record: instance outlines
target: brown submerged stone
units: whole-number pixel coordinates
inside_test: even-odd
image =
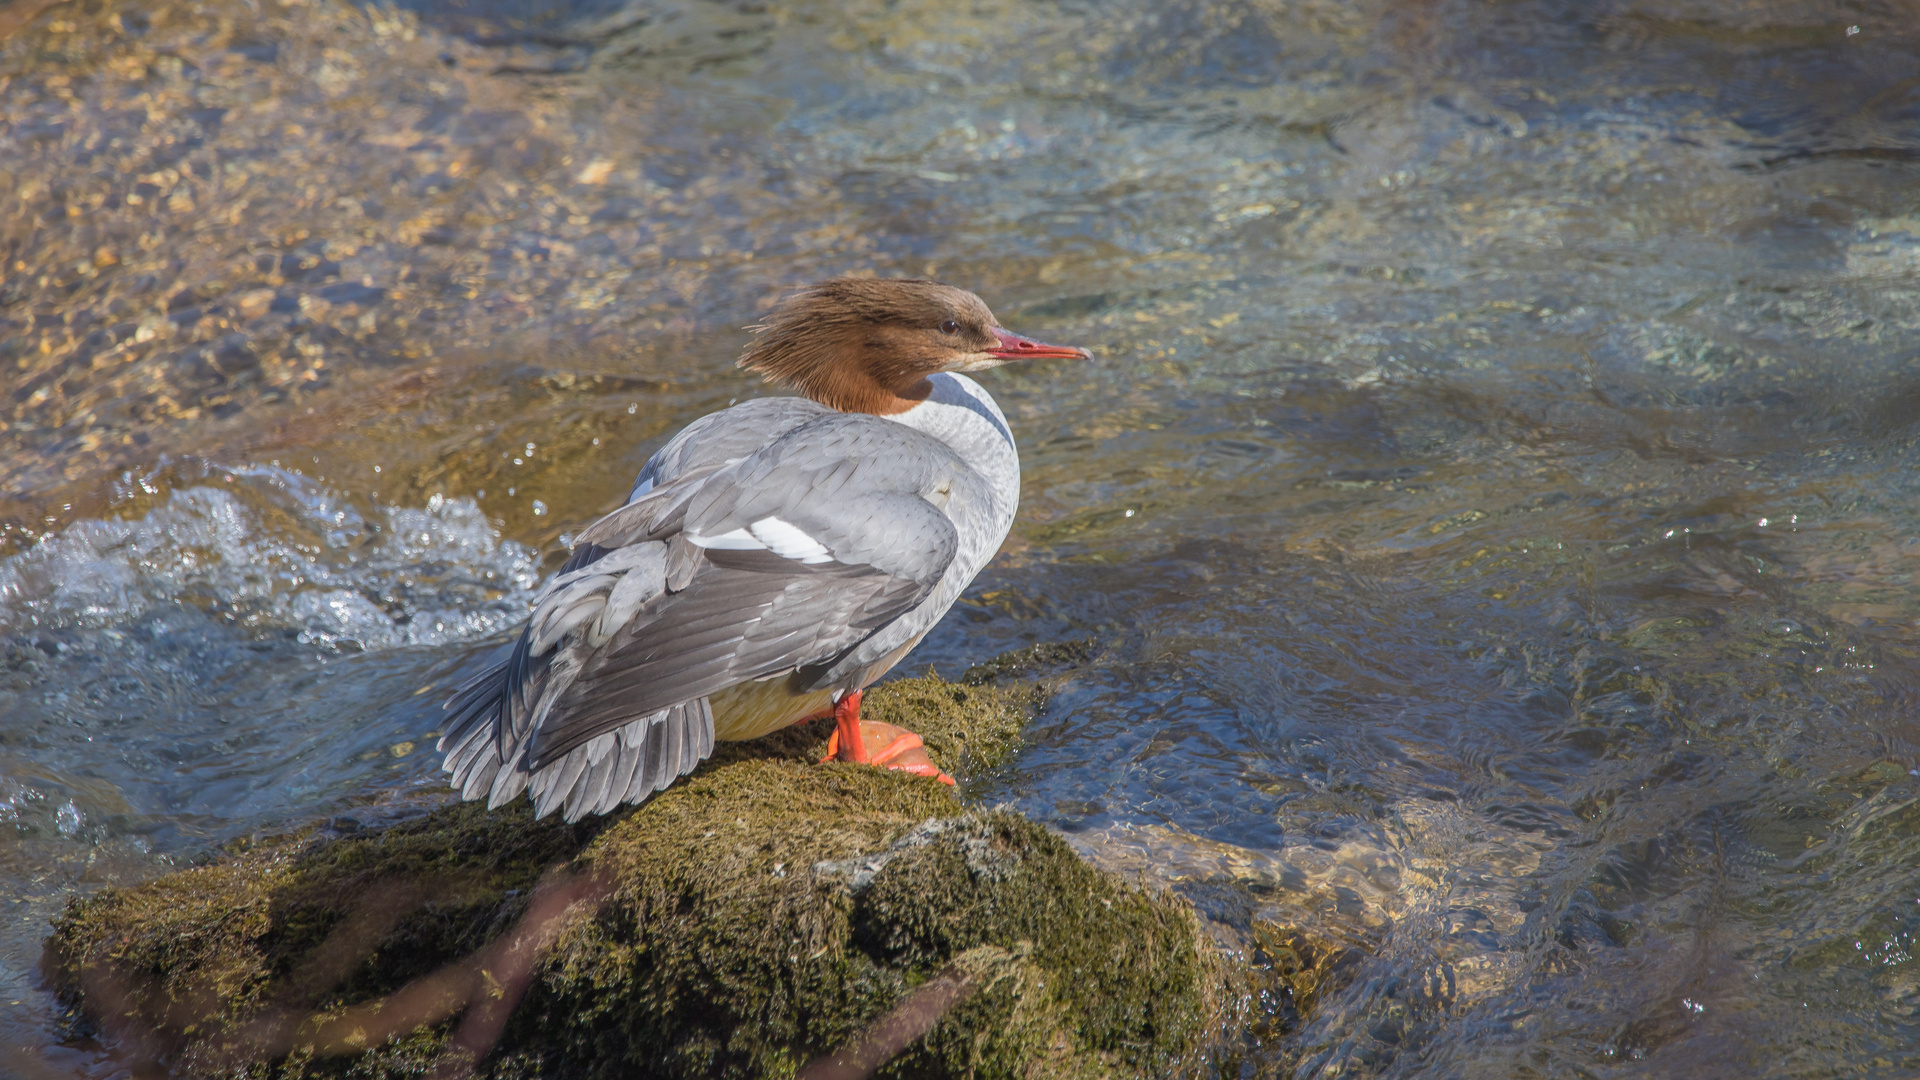
[[[812,724],[752,743],[724,745],[711,763],[638,808],[577,825],[532,820],[524,800],[492,814],[466,803],[388,827],[339,837],[310,833],[240,850],[136,888],[109,890],[69,906],[48,943],[45,969],[84,1022],[177,1075],[272,1077],[458,1075],[477,1065],[480,1076],[791,1077],[821,1055],[885,1061],[884,1076],[1161,1076],[1192,1070],[1243,1020],[1245,977],[1208,939],[1187,902],[1092,868],[1055,835],[1010,811],[968,811],[949,787],[877,768],[815,764],[830,724]],[[875,688],[870,715],[918,729],[936,760],[964,781],[1004,760],[1041,693],[1034,686],[958,685],[930,676]]]

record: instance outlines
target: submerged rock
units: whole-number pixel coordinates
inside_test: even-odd
[[[532,820],[524,800],[493,814],[466,803],[379,830],[307,834],[229,852],[209,864],[75,902],[57,921],[44,966],[80,1018],[176,1074],[262,1077],[448,1075],[475,1065],[484,1076],[790,1077],[818,1057],[808,1076],[883,1061],[890,1076],[1160,1076],[1186,1070],[1208,1056],[1248,998],[1244,982],[1185,901],[1093,868],[1052,833],[1009,811],[969,812],[949,787],[881,769],[817,764],[829,725],[818,723],[719,751],[714,761],[637,809],[576,825]],[[932,677],[894,682],[869,694],[869,716],[920,730],[934,758],[964,781],[1007,756],[1039,694],[1031,687],[951,684]]]

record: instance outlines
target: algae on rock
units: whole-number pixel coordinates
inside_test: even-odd
[[[817,763],[826,728],[812,724],[750,743],[724,745],[711,763],[636,809],[578,825],[532,820],[524,802],[490,814],[468,803],[360,836],[292,838],[242,851],[137,888],[110,890],[70,906],[49,943],[47,970],[80,1013],[183,1075],[413,1076],[475,1050],[483,1076],[791,1077],[812,1057],[849,1045],[920,987],[955,986],[936,1023],[882,1069],[880,1076],[1162,1076],[1205,1053],[1236,997],[1191,908],[1173,896],[1136,888],[1087,864],[1056,836],[1010,811],[967,812],[952,789],[909,774]],[[921,731],[933,756],[963,778],[1006,757],[1038,695],[1032,687],[952,684],[930,676],[875,688],[870,713]],[[537,944],[519,977],[507,956]]]

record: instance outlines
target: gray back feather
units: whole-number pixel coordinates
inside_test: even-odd
[[[499,806],[526,791],[541,816],[561,808],[569,820],[643,799],[694,767],[713,750],[713,720],[706,696],[745,681],[787,676],[815,687],[850,670],[847,659],[880,639],[926,629],[894,625],[926,603],[955,561],[962,526],[977,533],[977,518],[994,510],[991,490],[943,441],[909,427],[862,414],[842,414],[800,399],[765,399],[701,418],[656,453],[642,472],[633,501],[582,531],[572,558],[538,596],[528,624],[508,655],[458,690],[446,703],[445,766],[463,797]]]

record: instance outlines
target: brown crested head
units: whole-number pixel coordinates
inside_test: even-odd
[[[739,360],[739,366],[792,387],[809,398],[841,411],[894,414],[912,407],[932,392],[927,377],[939,372],[975,372],[1020,359],[1091,358],[1086,349],[1045,345],[1006,331],[976,294],[927,279],[841,279],[810,285],[785,298],[764,323],[750,328],[757,334]]]

